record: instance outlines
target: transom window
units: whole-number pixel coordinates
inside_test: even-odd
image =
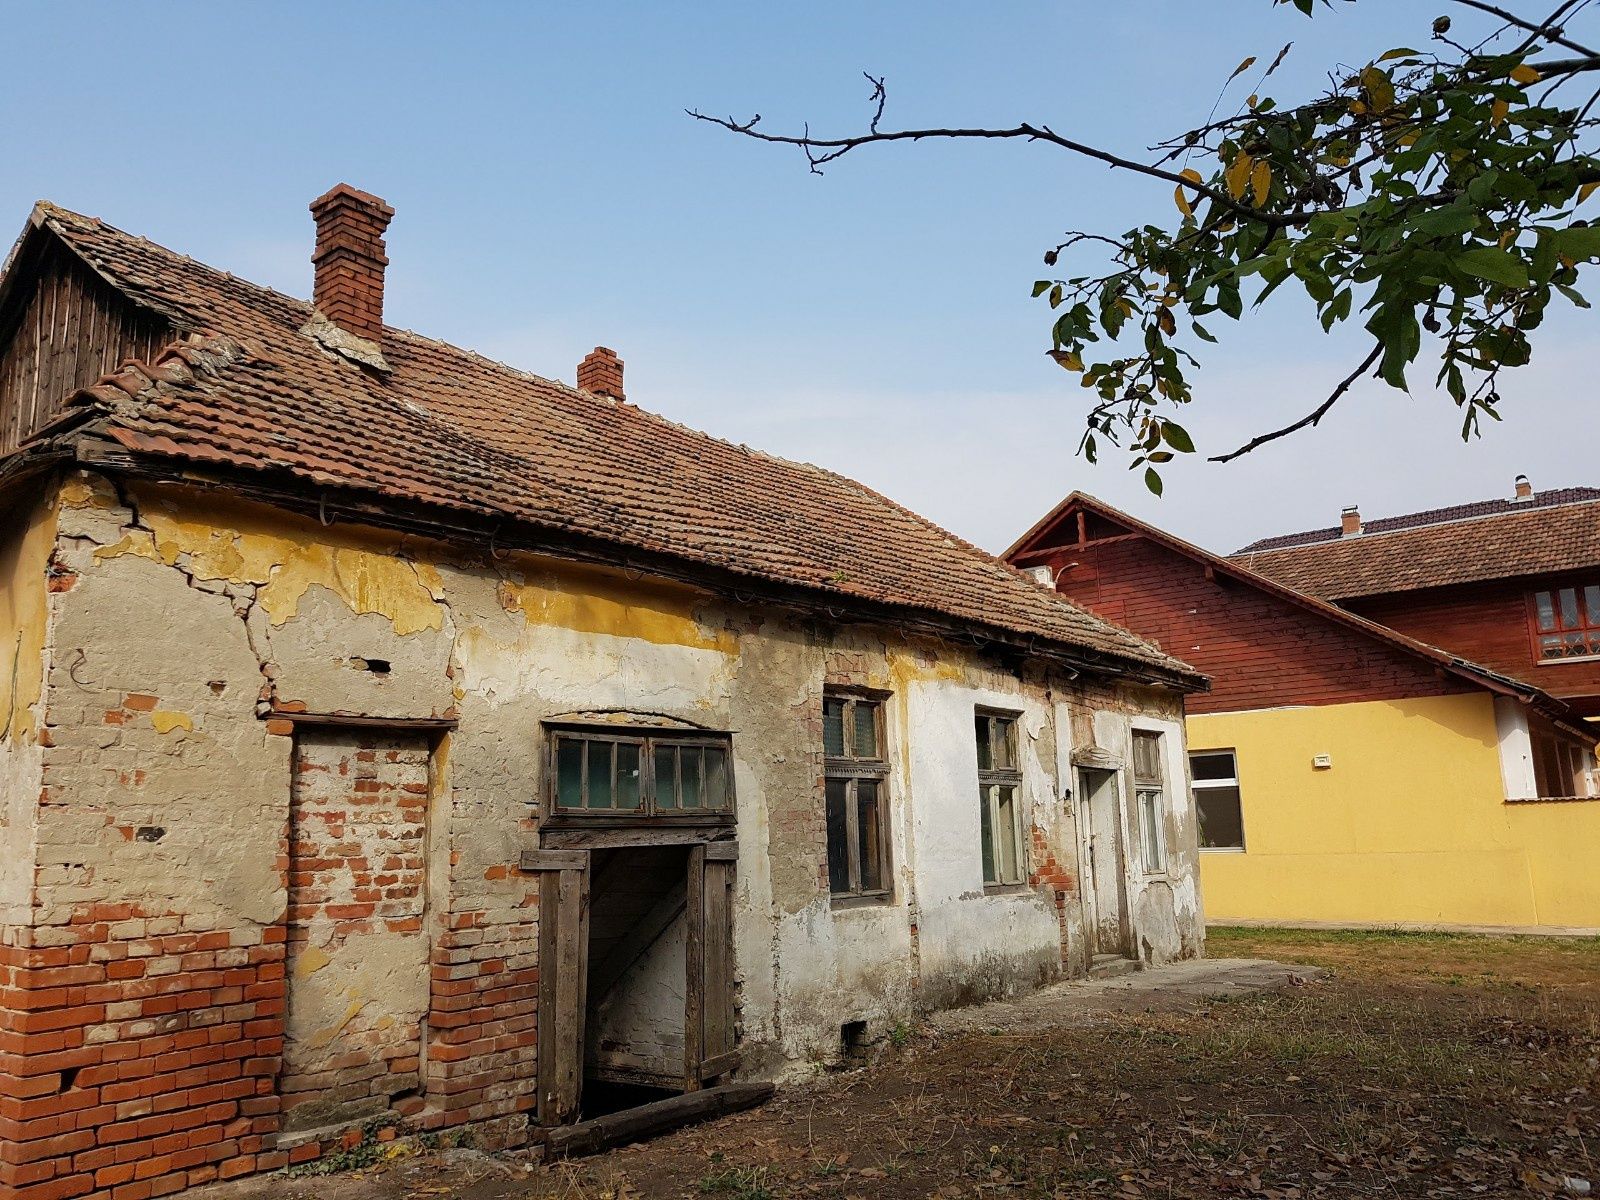
[[[733,788],[728,739],[673,731],[620,733],[560,730],[552,732],[552,814],[587,818],[727,818],[733,809]]]
[[[1538,659],[1547,661],[1600,655],[1600,583],[1538,591],[1532,594],[1533,619]]]
[[[1240,793],[1235,752],[1231,750],[1192,752],[1189,757],[1193,791],[1199,819],[1199,847],[1203,849],[1224,850],[1244,850],[1244,839]]]
[[[1020,801],[1022,778],[1017,755],[1017,722],[1015,716],[978,709],[975,715],[983,876],[986,886],[1020,885],[1026,881],[1026,862]]]
[[[884,744],[883,704],[877,699],[830,692],[824,696],[823,718],[828,868],[831,893],[837,898],[859,897],[884,898],[891,892],[888,852],[887,779],[889,768]]]
[[[1165,871],[1165,835],[1166,805],[1162,761],[1162,735],[1153,732],[1135,731],[1132,738],[1133,766],[1142,868],[1147,874]]]

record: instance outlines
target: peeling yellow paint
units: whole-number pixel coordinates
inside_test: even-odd
[[[182,712],[163,710],[152,711],[150,717],[152,725],[159,734],[166,735],[177,729],[188,731],[193,731],[193,721],[190,715]]]
[[[332,960],[331,956],[319,946],[309,945],[298,953],[294,971],[294,978],[306,978],[328,965]]]
[[[329,589],[356,614],[375,613],[388,618],[399,635],[443,629],[443,581],[435,565],[399,556],[396,545],[366,531],[340,524],[326,527],[310,520],[240,502],[208,497],[191,501],[170,489],[134,488],[130,490],[146,530],[131,532],[115,544],[97,549],[95,557],[103,559],[132,554],[170,565],[181,564],[198,579],[257,585],[259,603],[273,625],[280,626],[296,616],[303,596],[315,585]]]
[[[59,490],[60,501],[65,506],[75,508],[112,508],[118,503],[115,492],[109,482],[102,478],[79,475],[64,481]]]
[[[906,685],[919,682],[963,682],[967,679],[965,664],[954,652],[929,649],[924,651],[910,653],[891,649],[887,656],[889,671],[894,683],[894,690],[903,694]]]
[[[56,537],[56,505],[48,500],[18,514],[21,519],[0,524],[0,740],[32,741],[36,738],[37,708],[42,695],[45,647],[47,643],[49,600],[47,577]]]
[[[555,626],[573,631],[640,639],[651,643],[713,650],[729,655],[737,654],[737,639],[731,631],[706,629],[694,616],[695,605],[704,595],[684,587],[647,580],[628,580],[614,573],[575,568],[561,576],[546,572],[527,582],[504,581],[499,588],[500,603],[507,611],[523,613],[531,623]]]

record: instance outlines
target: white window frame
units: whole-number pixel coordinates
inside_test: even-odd
[[[1237,854],[1244,853],[1247,846],[1244,830],[1242,803],[1242,789],[1239,782],[1238,754],[1236,749],[1228,748],[1189,750],[1188,755],[1191,789],[1195,796],[1195,817],[1198,843],[1200,820],[1199,798],[1201,793],[1211,789],[1219,790],[1231,788],[1238,794],[1240,835],[1240,844],[1236,846],[1198,846],[1200,853]],[[1201,780],[1196,776],[1193,768],[1194,760],[1201,758],[1218,758],[1224,756],[1231,758],[1233,771],[1230,777]]]

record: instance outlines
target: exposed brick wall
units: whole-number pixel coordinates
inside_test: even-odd
[[[334,324],[352,334],[375,342],[381,338],[383,330],[384,275],[387,263],[383,234],[394,214],[394,209],[376,197],[341,183],[309,206],[316,222],[314,305]]]
[[[89,1196],[126,1200],[163,1195],[197,1184],[285,1165],[288,1156],[272,1148],[280,1104],[273,1090],[282,1048],[284,957],[281,928],[213,930],[196,927],[179,915],[147,915],[132,905],[85,905],[68,924],[22,936],[36,944],[0,947],[0,1191],[19,1200]]]
[[[1070,548],[1050,556],[1059,591],[1103,617],[1123,625],[1213,677],[1212,691],[1187,697],[1190,713],[1210,713],[1289,705],[1312,705],[1439,695],[1471,689],[1455,678],[1440,679],[1430,664],[1253,587],[1221,577],[1209,582],[1200,563],[1142,538],[1127,538]]]

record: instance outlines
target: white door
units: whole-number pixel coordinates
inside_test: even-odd
[[[1117,773],[1107,770],[1083,769],[1079,771],[1080,835],[1085,840],[1085,864],[1083,894],[1085,928],[1091,954],[1126,954],[1128,925],[1124,881],[1124,851],[1122,809]]]

